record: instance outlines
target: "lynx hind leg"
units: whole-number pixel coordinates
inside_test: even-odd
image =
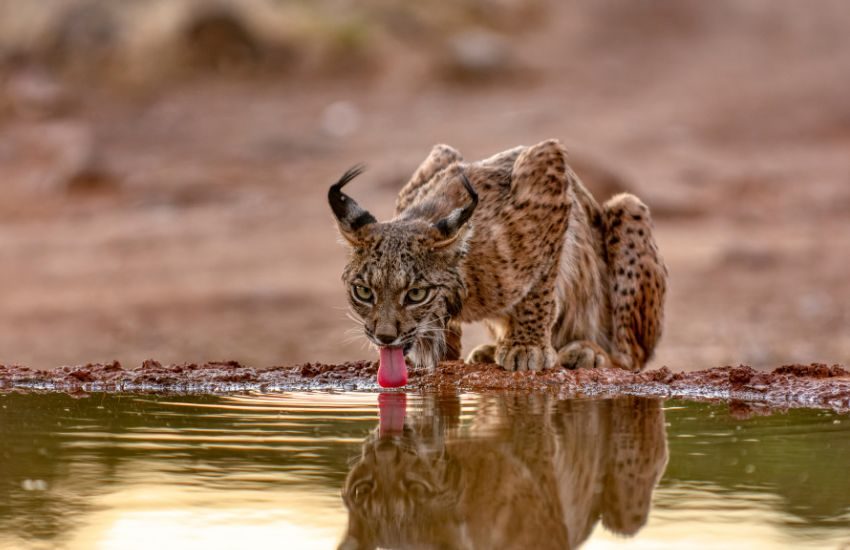
[[[622,535],[633,535],[645,524],[649,513],[653,491],[665,470],[668,458],[664,411],[661,400],[631,397],[612,400],[610,430],[606,441],[608,448],[606,470],[602,492],[602,522],[609,530]]]
[[[611,358],[614,365],[632,371],[640,371],[651,357],[661,334],[666,287],[667,271],[655,243],[649,209],[634,195],[624,193],[615,196],[603,205],[606,228],[606,247],[610,289],[610,304],[612,315],[612,343]]]
[[[581,340],[572,342],[558,350],[558,358],[560,363],[563,367],[571,369],[602,368],[611,366],[611,360],[608,354],[596,343],[586,340]]]
[[[449,145],[439,144],[434,146],[428,156],[416,170],[411,178],[399,193],[396,203],[396,213],[398,214],[410,205],[418,197],[429,188],[428,184],[437,173],[454,163],[463,160],[461,154]]]

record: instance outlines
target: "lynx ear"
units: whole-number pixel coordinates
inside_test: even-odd
[[[358,241],[355,233],[363,227],[370,224],[377,223],[375,217],[356,203],[353,199],[340,191],[344,186],[363,172],[364,168],[361,164],[348,170],[328,191],[328,201],[336,218],[341,235],[352,245],[356,245]]]
[[[432,245],[434,249],[439,249],[447,247],[456,241],[461,233],[461,229],[471,218],[478,203],[478,195],[471,183],[463,171],[458,171],[464,187],[470,197],[470,202],[466,206],[455,209],[446,217],[433,224],[433,226],[438,232],[441,238]]]

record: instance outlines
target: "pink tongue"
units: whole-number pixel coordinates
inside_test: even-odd
[[[404,358],[403,349],[400,347],[380,347],[380,361],[378,371],[378,382],[381,387],[390,388],[400,387],[407,383],[407,367]]]

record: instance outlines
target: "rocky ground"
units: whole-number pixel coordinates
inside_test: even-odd
[[[665,334],[653,365],[679,371],[742,363],[762,368],[789,363],[850,363],[850,153],[850,33],[850,13],[843,2],[820,1],[816,6],[791,1],[639,3],[606,1],[591,3],[540,2],[538,12],[487,20],[451,13],[420,28],[401,25],[425,16],[381,14],[375,29],[339,28],[287,70],[276,71],[278,45],[242,47],[238,31],[228,30],[224,57],[204,61],[195,54],[211,51],[205,30],[192,34],[203,47],[181,46],[179,60],[203,66],[186,77],[132,75],[118,82],[76,70],[75,64],[48,48],[37,63],[7,62],[0,90],[0,361],[42,368],[117,360],[132,366],[151,356],[170,363],[234,360],[250,365],[345,362],[375,357],[349,329],[340,277],[345,251],[338,243],[325,199],[327,186],[356,161],[370,166],[350,192],[381,219],[390,216],[395,193],[435,143],[447,142],[473,160],[516,145],[558,136],[568,146],[575,169],[601,198],[619,190],[633,190],[651,206],[671,279]],[[484,341],[483,330],[473,326],[466,336],[467,347]],[[110,35],[88,30],[67,32],[67,40]],[[175,56],[147,55],[148,65],[167,65]],[[103,65],[135,67],[131,57]],[[247,55],[249,70],[238,70]]]
[[[757,371],[748,366],[728,367],[680,373],[673,373],[666,367],[641,373],[632,373],[617,369],[568,370],[556,369],[544,373],[508,372],[491,365],[449,362],[442,364],[435,373],[413,372],[405,389],[421,391],[517,391],[552,392],[562,397],[579,397],[625,395],[679,397],[698,400],[719,399],[740,403],[734,406],[738,415],[763,405],[772,408],[806,407],[827,408],[843,412],[850,410],[850,372],[842,367],[819,364],[785,366],[769,371]],[[118,362],[82,365],[51,370],[35,370],[24,367],[0,365],[0,391],[60,391],[74,393],[97,392],[215,393],[253,390],[262,391],[317,390],[376,390],[376,364],[368,361],[329,365],[319,363],[258,369],[231,362],[196,364],[164,365],[149,359],[138,368],[125,370]]]

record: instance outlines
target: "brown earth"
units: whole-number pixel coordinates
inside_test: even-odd
[[[615,369],[572,370],[556,369],[542,373],[505,371],[492,365],[445,362],[433,374],[412,370],[406,389],[424,391],[516,391],[553,392],[562,397],[606,396],[627,394],[636,395],[731,400],[737,415],[748,415],[753,406],[830,408],[839,411],[850,411],[850,371],[840,367],[821,364],[784,366],[769,372],[759,372],[748,366],[726,367],[697,371],[673,373],[666,367],[637,374]],[[375,381],[377,368],[374,362],[364,361],[333,365],[314,363],[284,367],[258,369],[231,362],[196,364],[164,365],[148,359],[138,369],[126,370],[117,362],[106,364],[91,364],[48,370],[35,370],[18,366],[0,366],[0,391],[29,390],[61,391],[75,393],[96,391],[189,393],[208,392],[306,390],[342,390],[377,389]]]
[[[91,85],[24,70],[3,79],[0,111],[0,361],[45,367],[115,360],[134,365],[153,355],[169,363],[227,358],[254,365],[318,361],[334,363],[374,357],[357,335],[347,341],[344,290],[338,280],[346,251],[338,244],[325,198],[326,186],[353,163],[365,161],[371,169],[350,191],[381,219],[390,216],[394,194],[435,142],[448,142],[473,160],[519,144],[557,136],[567,144],[577,171],[601,197],[623,188],[636,192],[653,208],[660,245],[671,274],[665,334],[654,364],[684,371],[740,362],[759,368],[786,363],[850,363],[850,100],[850,12],[843,1],[808,3],[785,1],[548,3],[546,15],[528,30],[508,31],[502,39],[510,55],[503,71],[485,75],[445,70],[442,51],[421,43],[383,40],[372,69],[337,76],[301,73],[245,77],[200,77],[142,89]],[[466,346],[482,342],[481,329],[469,330]]]

